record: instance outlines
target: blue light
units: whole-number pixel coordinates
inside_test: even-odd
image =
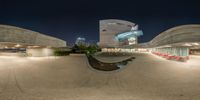
[[[117,35],[116,36],[115,38],[119,41],[121,41],[127,39],[131,37],[137,37],[143,35],[143,32],[140,30],[131,30],[133,31],[121,33]]]

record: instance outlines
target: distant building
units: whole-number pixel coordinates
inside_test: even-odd
[[[82,37],[78,37],[76,40],[75,44],[78,45],[86,45],[86,39]]]

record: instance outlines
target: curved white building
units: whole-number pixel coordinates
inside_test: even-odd
[[[134,45],[134,47],[141,48],[147,48],[152,50],[152,52],[165,57],[168,59],[175,57],[179,58],[177,57],[188,58],[189,56],[189,54],[200,54],[200,25],[196,24],[193,24],[189,25],[183,25],[174,27],[165,31],[161,33],[150,41],[150,42],[138,44],[139,45]],[[131,47],[130,45],[129,48]]]
[[[22,51],[26,53],[30,56],[48,56],[53,55],[53,48],[66,47],[66,42],[60,39],[42,34],[40,33],[25,29],[12,26],[4,25],[0,25],[0,49],[1,53],[4,52],[11,52],[11,51],[15,52]]]

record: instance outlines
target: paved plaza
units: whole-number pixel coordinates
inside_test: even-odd
[[[109,72],[105,72],[97,71],[88,66],[87,58],[83,55],[72,55],[64,57],[12,57],[0,56],[0,100],[199,100],[200,96],[200,56],[191,56],[189,61],[185,62],[170,61],[148,53],[136,53],[132,55],[137,58],[128,63],[126,67],[117,71]],[[104,61],[106,58],[103,58]]]

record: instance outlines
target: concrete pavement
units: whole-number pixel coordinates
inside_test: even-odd
[[[29,58],[21,57],[8,57],[0,56],[0,100],[199,100],[200,96],[200,61],[199,63],[200,57],[198,56],[192,56],[190,60],[186,63],[166,60],[157,56],[151,54],[143,53],[138,53],[133,55],[137,58],[130,62],[123,70],[107,73],[91,70],[87,65],[87,60],[85,56],[78,56],[56,57],[44,57],[36,58],[27,57]]]

